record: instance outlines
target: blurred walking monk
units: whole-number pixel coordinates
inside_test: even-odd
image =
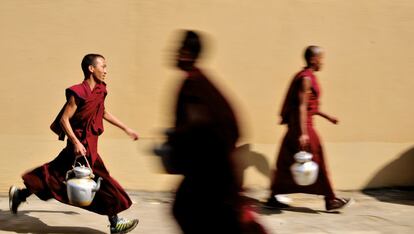
[[[110,233],[125,233],[134,229],[138,223],[137,219],[130,220],[118,218],[117,214],[129,208],[132,203],[129,197],[120,184],[111,177],[97,151],[98,136],[103,133],[103,119],[123,130],[133,141],[138,139],[137,133],[128,127],[105,109],[104,102],[107,93],[105,81],[107,73],[107,66],[104,56],[97,54],[88,54],[83,59],[81,65],[85,77],[83,82],[66,89],[66,96],[67,102],[51,126],[52,130],[59,135],[59,140],[64,140],[65,134],[68,138],[67,145],[55,159],[27,173],[22,176],[26,188],[20,189],[12,185],[9,191],[10,210],[16,214],[19,206],[29,195],[34,194],[44,201],[52,198],[69,205],[65,182],[66,172],[71,169],[74,162],[79,156],[85,156],[90,163],[94,174],[103,179],[100,188],[97,192],[93,201],[90,205],[82,208],[99,214],[108,216],[110,224]]]
[[[282,143],[277,161],[275,174],[271,186],[271,194],[266,204],[268,208],[287,208],[289,205],[279,202],[274,195],[293,193],[303,193],[324,195],[326,210],[331,211],[337,210],[345,207],[350,204],[350,199],[339,198],[335,196],[328,174],[325,163],[322,146],[319,138],[313,126],[313,116],[318,115],[335,124],[339,123],[337,119],[324,113],[319,110],[319,100],[321,92],[317,79],[314,73],[321,69],[323,57],[323,52],[321,48],[317,46],[310,46],[306,48],[304,56],[306,61],[307,66],[295,76],[291,84],[284,102],[281,113],[282,123],[287,125],[288,129]],[[295,162],[293,156],[301,150],[305,150],[310,152],[313,156],[313,161],[319,165],[319,171],[317,180],[314,184],[305,186],[297,185],[294,181],[290,169],[291,165]]]
[[[254,221],[252,217],[243,212],[239,195],[239,188],[235,178],[233,162],[231,156],[239,136],[238,126],[233,110],[225,98],[200,69],[195,66],[202,49],[202,44],[198,33],[191,31],[185,31],[183,40],[178,50],[176,66],[185,73],[186,77],[179,90],[175,116],[175,126],[174,131],[169,133],[168,143],[171,147],[170,153],[163,156],[164,164],[168,172],[178,174],[183,174],[184,178],[177,191],[173,209],[173,214],[184,234],[230,233],[235,234],[243,233],[247,229],[252,233],[264,233],[262,227]]]

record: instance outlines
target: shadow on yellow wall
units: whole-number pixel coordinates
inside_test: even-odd
[[[403,153],[393,161],[378,171],[370,180],[365,187],[370,188],[380,187],[381,185],[386,184],[390,187],[397,186],[414,186],[414,147]]]
[[[401,204],[408,205],[414,205],[414,147],[401,154],[398,158],[387,165],[377,172],[367,184],[366,187],[368,189],[363,190],[363,193],[371,196],[381,201],[385,202]],[[377,188],[384,184],[391,185],[386,188]],[[376,189],[369,189],[374,188]]]
[[[264,155],[252,150],[250,144],[245,144],[236,148],[235,153],[235,158],[237,167],[236,168],[237,181],[243,184],[245,171],[250,167],[254,167],[259,173],[266,177],[270,179],[270,167],[268,161]]]

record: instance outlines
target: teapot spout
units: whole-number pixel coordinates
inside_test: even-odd
[[[100,176],[97,181],[97,183],[95,187],[95,188],[92,189],[92,192],[96,192],[100,189],[101,181],[103,180]]]

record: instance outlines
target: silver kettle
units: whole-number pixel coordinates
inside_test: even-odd
[[[73,167],[72,165],[72,170],[67,171],[66,176],[67,196],[68,194],[69,203],[72,205],[81,207],[88,206],[92,203],[95,193],[99,190],[102,179],[99,177],[96,182],[93,180],[95,176],[92,170],[86,157],[84,156],[87,166],[82,165],[78,162],[76,166],[76,158]]]
[[[318,164],[317,164],[311,160],[313,156],[313,155],[308,152],[304,151],[300,151],[294,155],[294,158],[296,162],[290,167],[294,181],[299,185],[304,186],[310,185],[315,183],[316,182],[319,170]]]

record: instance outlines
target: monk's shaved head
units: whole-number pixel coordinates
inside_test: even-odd
[[[308,63],[306,64],[310,64],[310,62],[311,58],[318,55],[322,53],[322,49],[321,47],[312,45],[313,46],[308,46],[305,51],[304,55],[305,61]]]
[[[82,60],[81,65],[82,70],[84,74],[85,80],[91,74],[89,70],[89,66],[91,65],[94,66],[96,62],[96,59],[99,58],[105,59],[102,55],[98,54],[86,54]]]

